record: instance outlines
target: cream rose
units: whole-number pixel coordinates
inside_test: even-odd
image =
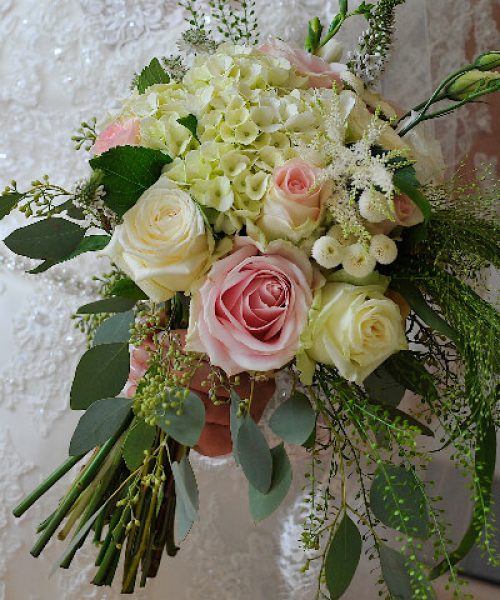
[[[202,215],[189,195],[163,176],[141,196],[133,208],[125,213],[122,224],[116,227],[111,241],[104,252],[123,271],[132,278],[141,289],[153,300],[159,302],[171,298],[176,291],[189,292],[194,282],[200,277],[207,266],[213,245],[211,235],[207,233]]]
[[[314,316],[308,334],[310,342],[307,352],[311,358],[320,363],[335,366],[343,377],[359,384],[392,354],[407,348],[407,342],[398,305],[384,295],[385,289],[383,285],[358,286],[343,283],[328,283],[317,294],[313,307]]]

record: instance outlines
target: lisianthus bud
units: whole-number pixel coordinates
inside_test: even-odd
[[[330,63],[335,63],[339,62],[342,57],[344,50],[344,45],[332,38],[323,46],[318,50],[317,54],[327,62]]]
[[[484,71],[499,68],[500,66],[500,51],[492,51],[494,52],[483,53],[476,59],[475,64],[479,70]]]
[[[447,89],[447,94],[450,99],[457,101],[465,100],[469,95],[480,93],[484,93],[491,89],[497,88],[500,89],[500,73],[492,71],[486,71],[474,69],[465,73],[453,82]]]

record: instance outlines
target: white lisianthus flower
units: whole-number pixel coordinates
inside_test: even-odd
[[[210,256],[213,249],[213,240],[211,234],[206,231],[202,215],[190,196],[163,175],[153,186],[144,192],[133,207],[125,213],[122,224],[116,227],[111,241],[103,252],[123,271],[153,300],[157,302],[165,301],[173,296],[176,291],[189,292],[195,282],[209,265]]]
[[[389,237],[383,234],[377,234],[372,237],[370,244],[370,254],[375,258],[378,263],[386,265],[391,264],[397,258],[398,252],[396,243]]]
[[[362,278],[367,276],[374,271],[376,264],[376,260],[365,248],[361,243],[355,243],[345,248],[343,253],[342,264],[345,271],[350,275],[357,278]]]
[[[322,267],[328,269],[333,269],[341,264],[343,257],[343,246],[334,238],[327,235],[319,238],[313,245],[311,254],[314,260]]]
[[[366,378],[371,373],[391,355],[401,350],[407,349],[408,344],[405,335],[400,311],[396,303],[384,296],[384,286],[375,285],[367,286],[357,286],[344,283],[327,283],[317,294],[314,304],[314,318],[307,336],[310,341],[310,346],[307,350],[308,355],[317,362],[336,367],[341,375],[348,380],[361,384]]]

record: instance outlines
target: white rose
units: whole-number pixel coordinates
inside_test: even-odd
[[[111,241],[104,252],[123,271],[153,300],[159,302],[171,298],[176,291],[188,292],[207,266],[213,245],[211,235],[207,233],[202,215],[189,195],[163,175],[153,186],[144,192],[135,205],[125,213],[122,224],[116,227]]]
[[[405,336],[401,314],[398,305],[384,295],[384,285],[357,286],[344,283],[327,283],[317,294],[313,308],[316,315],[307,334],[311,344],[307,351],[311,358],[318,362],[336,367],[343,377],[359,384],[392,354],[407,348],[407,341]]]

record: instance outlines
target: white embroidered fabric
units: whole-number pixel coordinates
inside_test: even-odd
[[[28,264],[12,256],[0,243],[0,600],[92,599],[109,600],[119,597],[119,589],[107,590],[89,585],[93,571],[92,548],[80,553],[69,572],[60,570],[49,580],[51,565],[63,549],[55,541],[38,561],[28,556],[37,524],[50,513],[66,484],[61,482],[18,523],[10,514],[12,506],[50,472],[66,453],[68,441],[78,416],[67,409],[72,374],[85,345],[80,335],[71,326],[69,317],[76,307],[95,298],[92,258],[84,257],[37,277],[22,274]],[[70,138],[81,120],[103,115],[116,99],[125,95],[132,75],[154,56],[175,52],[175,42],[184,20],[174,0],[0,0],[0,82],[0,115],[0,186],[15,177],[21,187],[44,173],[67,185],[86,173],[84,155],[73,151]],[[230,459],[212,460],[201,458],[194,460],[202,499],[201,518],[176,559],[165,558],[158,578],[137,594],[138,599],[175,598],[179,600],[307,600],[315,597],[315,574],[300,574],[303,559],[299,543],[303,510],[302,491],[307,460],[299,451],[292,456],[296,477],[287,501],[276,514],[256,527],[248,515],[245,481]],[[397,58],[385,73],[383,91],[406,108],[417,103],[430,93],[432,84],[465,61],[464,30],[475,18],[474,42],[478,51],[494,46],[497,39],[490,0],[462,0],[459,12],[455,0],[409,0],[399,13],[399,35],[394,54]],[[328,18],[337,11],[337,0],[257,0],[264,36],[271,34],[298,41],[304,33],[307,15]],[[472,145],[473,138],[489,127],[492,116],[486,107],[475,108],[473,122],[467,109],[437,127],[450,165]],[[377,599],[377,589],[366,583],[372,567],[366,561],[346,597],[353,600]],[[12,215],[0,222],[0,240],[21,222],[20,216]],[[356,39],[364,23],[358,18],[340,36],[347,41]],[[286,381],[276,395],[285,394]]]

